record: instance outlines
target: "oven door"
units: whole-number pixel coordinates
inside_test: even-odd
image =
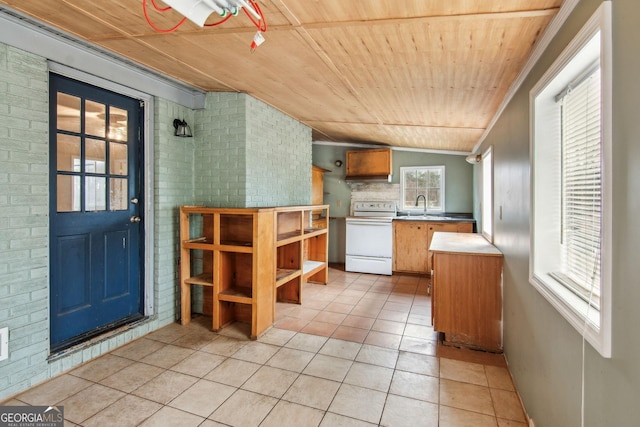
[[[386,258],[391,258],[393,250],[392,223],[390,219],[360,219],[348,218],[346,221],[346,255],[363,257]]]

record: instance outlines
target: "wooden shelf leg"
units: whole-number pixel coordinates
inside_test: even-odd
[[[181,325],[188,325],[191,320],[191,285],[183,282],[181,285]]]

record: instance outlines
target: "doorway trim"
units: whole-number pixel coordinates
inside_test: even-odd
[[[154,96],[134,89],[52,61],[47,61],[49,72],[64,76],[139,100],[144,102],[143,135],[142,144],[144,177],[143,175],[144,201],[144,262],[142,267],[144,271],[144,316],[149,317],[155,315],[155,290],[154,286],[155,278],[153,267],[155,246],[154,231],[154,193],[153,189],[154,165],[154,143],[155,139],[154,130]]]

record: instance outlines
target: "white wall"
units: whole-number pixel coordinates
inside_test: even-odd
[[[497,122],[480,149],[484,151],[491,144],[494,148],[494,208],[496,212],[502,205],[503,218],[495,220],[494,243],[505,253],[504,276],[504,344],[509,366],[528,412],[538,426],[551,427],[581,426],[581,394],[583,369],[585,396],[584,425],[593,427],[608,426],[637,426],[640,415],[640,345],[635,328],[640,322],[640,311],[636,308],[640,297],[640,283],[636,268],[640,251],[640,226],[636,218],[640,209],[640,168],[636,167],[640,159],[640,122],[638,118],[640,57],[637,50],[640,43],[640,3],[635,0],[613,0],[614,76],[613,110],[614,124],[613,147],[614,164],[613,177],[614,244],[613,311],[613,358],[604,359],[589,344],[585,345],[584,368],[582,362],[583,343],[579,334],[528,282],[529,254],[530,185],[529,162],[529,91],[600,4],[601,0],[582,0],[554,39]],[[476,187],[476,201],[480,192]]]

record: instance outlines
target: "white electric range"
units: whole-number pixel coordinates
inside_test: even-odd
[[[346,260],[345,271],[388,275],[392,274],[393,237],[392,228],[392,222],[396,214],[396,203],[392,201],[364,201],[353,203],[353,215],[346,218]]]

